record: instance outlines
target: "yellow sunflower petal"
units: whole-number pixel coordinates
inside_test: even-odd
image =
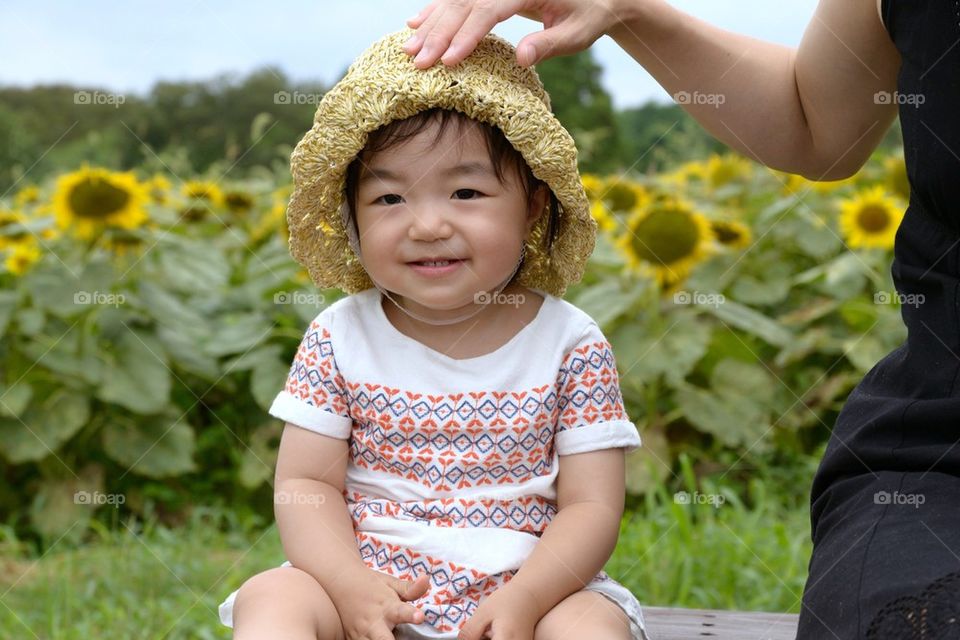
[[[85,165],[80,170],[62,176],[58,179],[56,192],[54,196],[54,216],[59,227],[69,229],[82,238],[90,238],[106,227],[116,227],[132,229],[140,226],[148,219],[144,206],[149,194],[143,184],[130,172],[120,173],[101,168],[91,168]]]
[[[868,248],[875,247],[888,249],[893,247],[896,232],[905,212],[899,201],[888,194],[884,187],[876,186],[858,191],[853,197],[839,201],[840,214],[839,225],[848,245],[852,248]]]

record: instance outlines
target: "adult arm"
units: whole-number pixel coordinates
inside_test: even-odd
[[[606,33],[649,72],[712,135],[738,151],[770,167],[818,180],[842,179],[856,173],[876,147],[896,115],[896,101],[875,98],[879,92],[893,93],[901,60],[880,19],[877,0],[821,0],[797,50],[718,28],[676,9],[664,0],[435,0],[408,23],[418,31],[405,50],[413,56],[425,47],[428,54],[417,58],[417,67],[428,67],[442,56],[445,64],[459,63],[495,24],[517,14],[543,21],[546,30],[525,36],[517,45],[521,65],[584,49]],[[451,42],[455,50],[446,53]]]

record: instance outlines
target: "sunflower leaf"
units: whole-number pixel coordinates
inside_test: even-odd
[[[269,337],[272,327],[263,315],[256,313],[249,313],[245,314],[233,314],[225,315],[220,321],[220,325],[209,341],[204,346],[204,352],[215,357],[243,352],[254,347],[265,339]]]
[[[157,413],[168,404],[172,383],[166,354],[156,337],[143,332],[130,329],[119,334],[114,354],[114,364],[105,368],[102,384],[98,390],[97,395],[101,400],[119,405],[141,414]]]
[[[609,337],[617,359],[617,365],[623,377],[642,385],[663,375],[671,386],[679,384],[706,352],[712,331],[707,324],[698,321],[695,312],[680,311],[663,318],[657,318],[647,315],[644,322],[624,322],[611,331]]]
[[[10,462],[17,463],[40,460],[52,454],[87,423],[90,417],[90,407],[88,397],[66,389],[59,389],[41,399],[35,398],[19,418],[0,418],[0,430],[5,435],[0,440],[0,450]]]
[[[763,448],[763,437],[770,427],[767,412],[745,395],[726,391],[718,394],[684,383],[675,391],[674,400],[691,424],[714,436],[726,446],[735,447],[747,445],[756,448]]]
[[[0,291],[0,337],[4,336],[11,317],[17,305],[19,295],[17,291]]]
[[[253,397],[259,406],[265,410],[269,409],[276,395],[283,388],[290,369],[290,364],[281,360],[278,356],[280,351],[274,344],[267,347],[260,349],[251,373],[250,386]]]
[[[573,302],[576,306],[592,317],[601,329],[606,329],[610,323],[635,305],[645,292],[641,281],[635,283],[628,291],[624,293],[620,280],[613,278],[600,282],[582,291]]]
[[[793,339],[793,334],[788,330],[766,316],[746,306],[730,300],[725,300],[722,304],[712,305],[704,305],[699,307],[714,315],[722,321],[740,329],[747,331],[762,338],[775,346],[784,347]]]
[[[141,417],[135,420],[114,420],[102,430],[102,440],[104,448],[110,457],[124,465],[137,474],[155,478],[161,478],[194,471],[196,467],[193,458],[195,439],[193,428],[182,419],[166,415]]]

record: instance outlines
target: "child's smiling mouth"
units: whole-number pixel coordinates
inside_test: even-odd
[[[446,275],[458,269],[465,260],[457,258],[434,258],[425,260],[410,262],[407,263],[414,271],[422,275],[433,276],[437,276]]]

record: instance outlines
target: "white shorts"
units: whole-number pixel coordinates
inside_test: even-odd
[[[629,590],[613,580],[598,582],[593,582],[586,586],[585,590],[597,591],[622,608],[630,620],[631,636],[632,640],[651,640],[645,631],[645,624],[641,608],[637,600]],[[417,625],[409,624],[402,624],[395,627],[394,634],[397,640],[421,640],[432,639],[455,640],[457,633],[437,633],[435,629],[426,623]],[[219,617],[222,624],[232,628],[233,624],[233,606],[238,590],[234,590],[219,606]],[[293,566],[288,560],[279,566]]]

